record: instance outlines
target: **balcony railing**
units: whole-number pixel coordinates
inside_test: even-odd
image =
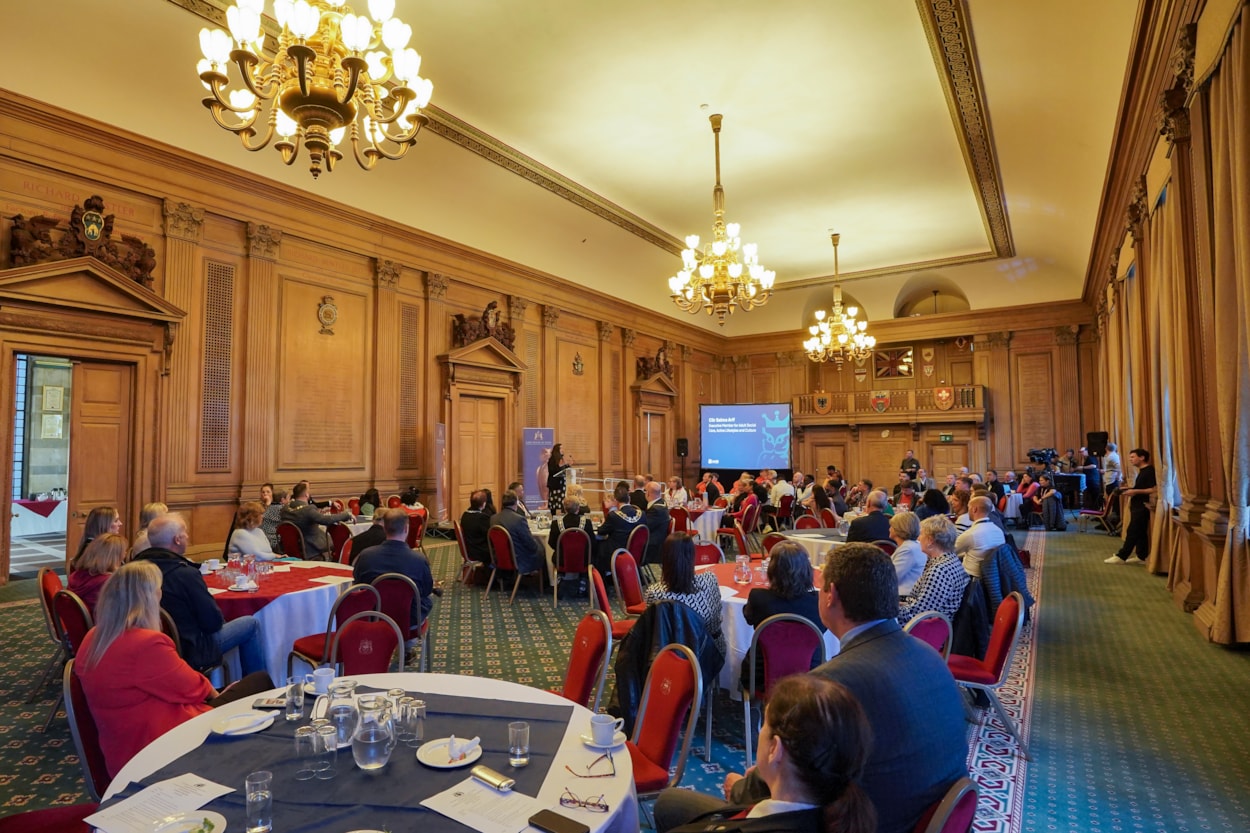
[[[830,420],[855,423],[924,422],[983,422],[986,417],[985,390],[984,386],[949,386],[944,387],[872,392],[821,392],[796,396],[792,401],[793,421],[798,425],[817,425]]]

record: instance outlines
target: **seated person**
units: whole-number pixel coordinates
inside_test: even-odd
[[[1027,525],[1032,514],[1040,514],[1041,508],[1040,503],[1037,499],[1040,487],[1038,483],[1034,481],[1032,475],[1026,473],[1020,476],[1018,491],[1022,501],[1019,508],[1020,514],[1020,522]]]
[[[491,563],[488,540],[488,534],[491,524],[491,514],[486,509],[487,491],[480,489],[473,492],[470,497],[470,506],[461,516],[459,521],[468,559],[487,564]]]
[[[1048,531],[1061,531],[1066,529],[1062,494],[1057,489],[1050,475],[1044,474],[1038,478],[1038,485],[1037,500],[1043,520],[1043,524]]]
[[[861,508],[864,504],[868,496],[873,490],[873,481],[866,479],[862,479],[852,486],[847,496],[846,500],[848,507],[857,508]]]
[[[167,504],[160,502],[153,502],[144,505],[140,515],[140,525],[129,554],[132,558],[146,549],[150,546],[147,535],[147,529],[153,519],[168,512]]]
[[[960,607],[969,577],[954,550],[956,538],[955,527],[945,516],[933,516],[920,523],[919,544],[927,558],[923,571],[913,587],[912,592],[899,601],[898,624],[904,625],[921,612],[938,611],[952,618]]]
[[[371,488],[361,495],[359,499],[359,515],[367,517],[373,517],[377,509],[384,508],[379,492],[376,488]]]
[[[910,512],[899,512],[889,520],[889,537],[897,546],[891,557],[898,579],[898,595],[905,596],[910,592],[925,567],[926,557],[917,540],[920,529],[920,520],[917,514]]]
[[[231,534],[227,547],[228,555],[250,555],[260,561],[272,561],[278,557],[274,552],[264,531],[260,528],[264,512],[262,505],[255,501],[247,501],[241,505],[236,515],[236,527]]]
[[[82,534],[75,557],[80,556],[94,538],[106,533],[120,534],[123,527],[123,522],[117,509],[109,506],[98,506],[90,510],[84,525]]]
[[[664,540],[661,553],[661,580],[647,586],[644,591],[644,599],[649,605],[661,601],[676,601],[686,605],[698,614],[723,657],[727,654],[726,641],[722,630],[720,590],[716,575],[709,571],[696,573],[694,569],[694,537],[686,533],[675,533]]]
[[[1008,490],[1003,483],[999,481],[997,472],[993,469],[987,469],[985,480],[985,484],[996,502],[1004,497]]]
[[[644,564],[658,563],[660,556],[660,549],[668,533],[670,522],[670,512],[663,498],[663,486],[655,481],[648,481],[645,487],[645,493],[648,503],[644,511],[644,520],[649,532],[648,541],[643,560]]]
[[[946,495],[941,491],[935,488],[931,488],[924,493],[920,505],[914,510],[919,520],[936,515],[948,515],[951,510]]]
[[[507,531],[512,541],[514,557],[517,569],[522,573],[541,571],[543,564],[541,545],[531,532],[527,521],[519,508],[520,498],[514,490],[509,489],[504,494],[501,501],[501,510],[489,519],[491,526],[503,526]]]
[[[562,517],[558,516],[553,516],[548,538],[548,543],[552,550],[554,562],[559,536],[564,530],[578,528],[582,528],[590,536],[592,548],[595,534],[593,524],[588,514],[583,512],[583,507],[578,498],[568,494],[564,501],[563,508],[565,513]]]
[[[185,554],[189,541],[185,522],[178,514],[168,514],[155,519],[149,527],[150,548],[138,556],[136,560],[151,562],[159,568],[162,576],[159,604],[174,620],[181,642],[181,654],[193,668],[202,669],[219,664],[224,653],[234,648],[239,648],[240,664],[245,675],[264,670],[265,664],[258,623],[254,616],[246,615],[227,621],[208,590],[198,565],[186,558]]]
[[[261,523],[261,527],[270,543],[272,551],[276,553],[282,552],[281,544],[277,534],[277,525],[282,522],[281,511],[288,504],[290,497],[290,492],[284,489],[274,492],[272,502],[266,506]],[[295,558],[301,557],[299,553],[289,554]]]
[[[987,496],[970,499],[969,516],[972,522],[967,530],[960,533],[955,544],[955,551],[962,559],[964,568],[969,575],[981,577],[983,562],[994,555],[997,549],[1005,543],[1005,535],[1002,529],[994,523],[991,517],[993,509],[991,500]]]
[[[812,622],[823,633],[827,630],[819,618],[818,595],[813,586],[811,564],[807,551],[795,541],[784,541],[775,545],[771,551],[767,572],[770,586],[752,588],[743,610],[745,620],[753,628],[757,628],[765,619],[778,614],[796,614]],[[757,656],[755,689],[763,686],[763,662]],[[749,656],[744,656],[740,679],[746,685],[749,672]],[[815,655],[812,668],[820,664],[820,656]]]
[[[78,557],[70,563],[70,572],[67,583],[68,589],[78,595],[93,617],[101,590],[110,577],[121,565],[127,556],[127,542],[123,536],[111,533],[103,533],[95,538]]]
[[[888,504],[888,498],[884,491],[873,491],[867,497],[865,503],[865,513],[851,521],[846,538],[847,542],[861,542],[870,543],[875,541],[888,539],[889,533],[889,518],[884,512]]]
[[[401,502],[406,509],[412,511],[425,510],[425,506],[419,501],[420,491],[416,486],[411,486],[400,495]]]
[[[667,481],[667,488],[664,495],[665,504],[669,507],[685,507],[689,500],[689,496],[680,477],[674,476]]]
[[[894,507],[899,510],[911,510],[916,504],[918,500],[913,484],[909,482],[903,485],[894,500]]]
[[[644,522],[644,512],[630,502],[630,491],[628,482],[622,481],[616,485],[612,496],[606,503],[607,509],[604,520],[597,532],[597,542],[594,566],[605,576],[610,575],[611,556],[618,549],[624,549],[633,530]]]
[[[368,529],[353,537],[348,562],[354,565],[359,556],[367,549],[382,544],[386,539],[386,534],[383,526],[381,513],[385,510],[385,506],[374,510],[371,525]]]
[[[705,831],[732,833],[783,831],[790,833],[876,833],[878,814],[860,782],[872,743],[872,731],[862,706],[845,686],[815,675],[792,675],[777,683],[765,709],[759,734],[756,771],[771,797],[749,807],[723,805],[676,828],[667,828],[656,815],[660,833],[698,833]]]
[[[914,490],[914,484],[910,473],[906,471],[900,471],[898,477],[898,482],[894,484],[891,496],[893,504],[897,505],[897,499],[905,485],[912,485]]]
[[[331,542],[325,530],[327,526],[353,520],[351,513],[323,513],[313,504],[307,481],[302,481],[293,487],[290,500],[281,510],[280,515],[281,521],[292,523],[298,527],[303,537],[305,553],[285,553],[286,555],[307,560],[325,560],[331,548]]]
[[[181,659],[171,639],[161,631],[160,604],[162,578],[160,569],[151,561],[141,560],[119,566],[100,594],[95,624],[85,637],[74,665],[99,733],[99,741],[109,775],[113,777],[144,747],[186,720],[222,704],[249,697],[274,687],[265,671],[251,674],[219,694],[206,678]]]
[[[424,554],[410,548],[406,542],[409,526],[409,518],[405,509],[380,509],[377,514],[381,519],[381,525],[387,537],[384,542],[363,551],[353,564],[353,580],[357,583],[369,584],[385,573],[397,573],[412,579],[417,588],[419,597],[413,601],[411,622],[416,623],[418,614],[424,621],[432,608],[435,587],[429,563]]]
[[[971,498],[971,492],[960,489],[949,495],[948,500],[951,515],[958,532],[962,532],[971,526],[972,521],[968,513],[968,505]]]

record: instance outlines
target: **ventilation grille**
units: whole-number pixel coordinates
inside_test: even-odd
[[[231,410],[233,338],[233,307],[235,267],[229,264],[208,262],[206,268],[200,439],[200,454],[199,467],[200,471],[228,471],[230,459],[230,414]]]
[[[418,420],[419,368],[419,357],[418,353],[420,314],[419,306],[412,304],[401,304],[399,429],[399,467],[412,470],[419,466],[419,443],[417,433]]]
[[[527,368],[524,375],[524,389],[525,425],[530,426],[539,426],[538,383],[537,385],[539,358],[539,337],[537,333],[530,332],[525,334],[525,360]]]
[[[610,356],[611,370],[610,412],[611,418],[611,462],[613,466],[620,466],[622,462],[621,438],[622,434],[622,414],[621,391],[622,384],[621,361],[620,353],[613,351]]]

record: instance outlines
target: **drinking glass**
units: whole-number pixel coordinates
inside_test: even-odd
[[[397,742],[409,745],[413,737],[409,714],[412,704],[417,701],[412,696],[404,696],[399,699],[395,706],[395,716],[396,738]]]
[[[301,676],[289,676],[287,680],[285,715],[286,721],[296,721],[302,718],[304,702],[304,684],[311,677]]]
[[[329,780],[334,778],[336,773],[336,759],[338,746],[336,728],[328,720],[313,721],[324,725],[315,726],[317,738],[317,748],[318,762],[316,768],[316,779],[321,780]]]
[[[272,773],[268,771],[258,771],[250,774],[245,778],[246,811],[247,829],[248,833],[268,833],[272,828]]]
[[[424,724],[427,714],[426,701],[418,699],[411,698],[412,702],[408,704],[405,719],[409,733],[405,740],[406,744],[411,747],[418,747],[422,744],[424,737]]]
[[[509,763],[512,767],[517,768],[529,765],[530,727],[528,722],[509,722]]]
[[[294,737],[297,765],[296,780],[302,781],[315,779],[320,761],[320,754],[318,748],[318,739],[316,729],[311,726],[301,726],[296,731]]]

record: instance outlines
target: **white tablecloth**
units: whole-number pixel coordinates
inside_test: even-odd
[[[67,501],[62,500],[47,517],[27,508],[19,503],[11,502],[11,537],[21,537],[56,534],[65,535],[67,527]]]
[[[324,584],[280,596],[254,614],[259,623],[266,668],[275,683],[284,682],[286,675],[286,661],[295,639],[324,631],[334,602],[352,578],[352,568],[344,565],[302,561],[288,563],[293,569],[318,568],[331,568],[344,572],[342,583]],[[231,651],[230,658],[232,679],[239,679],[240,673],[237,663],[237,653]],[[297,673],[306,673],[312,669],[297,661],[293,670]]]
[[[1005,518],[1016,520],[1020,519],[1021,514],[1020,510],[1023,500],[1022,495],[1018,492],[1012,492],[1006,495],[1006,507],[1003,513]]]
[[[716,542],[717,538],[716,534],[726,510],[725,508],[714,507],[706,510],[697,518],[692,521],[692,526],[702,540]]]
[[[845,540],[844,536],[836,530],[828,529],[810,529],[783,533],[783,537],[787,540],[799,543],[808,553],[809,559],[814,566],[822,566],[829,551],[844,544]]]
[[[639,828],[636,797],[629,754],[624,748],[615,753],[617,776],[584,782],[566,773],[564,764],[581,769],[597,754],[583,744],[579,736],[588,729],[591,712],[556,695],[507,681],[456,675],[406,673],[363,675],[352,677],[362,684],[384,690],[396,687],[450,695],[520,702],[573,705],[574,713],[537,798],[559,812],[559,797],[567,785],[580,795],[587,795],[587,783],[594,785],[594,795],[602,792],[612,811],[606,814],[576,812],[576,819],[590,826],[592,833],[635,833]],[[251,697],[193,718],[174,728],[145,748],[120,771],[105,795],[106,800],[130,782],[144,778],[206,741],[212,723],[224,717],[250,710]],[[241,788],[244,772],[239,772],[239,783],[228,785]],[[340,757],[340,765],[353,766],[349,752],[345,765]],[[276,797],[283,785],[275,783],[274,789]]]

